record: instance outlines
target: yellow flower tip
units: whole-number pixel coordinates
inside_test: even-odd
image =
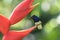
[[[30,7],[34,8],[40,4],[40,3],[41,2],[37,3]]]

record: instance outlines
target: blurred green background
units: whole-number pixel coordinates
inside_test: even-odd
[[[42,30],[38,29],[37,28],[34,32],[33,30],[33,33],[32,33],[23,39],[24,40],[60,40],[60,0],[34,0],[34,3],[32,4],[35,4],[39,2],[40,4],[27,16],[21,21],[18,23],[14,25],[12,25],[10,29],[13,30],[19,30],[29,28],[33,26],[34,24],[35,23],[31,20],[28,19],[33,15],[36,15],[37,16],[41,19],[43,28]],[[0,14],[1,14],[7,17],[8,19],[10,15],[14,8],[22,1],[24,0],[0,0]],[[2,35],[0,32],[0,40],[2,40]]]

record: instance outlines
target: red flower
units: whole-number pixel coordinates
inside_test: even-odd
[[[1,15],[0,16],[0,32],[2,32],[2,34],[6,34],[9,30],[10,24],[9,20],[5,17]]]
[[[32,6],[32,4],[34,0],[25,0],[23,1],[18,5],[17,6],[13,11],[9,19],[11,24],[14,24],[18,22],[28,15],[34,8],[36,5],[34,6]]]
[[[21,40],[26,36],[37,27],[33,27],[31,28],[26,30],[16,31],[10,31],[5,35],[4,35],[2,40]]]
[[[2,40],[22,40],[22,38],[23,38],[27,35],[33,30],[37,27],[36,26],[26,30],[22,31],[10,31],[9,29],[11,25],[15,24],[21,20],[29,14],[35,7],[36,6],[39,4],[36,4],[32,6],[32,4],[34,0],[25,0],[23,1],[13,10],[12,14],[9,19],[9,20],[5,17],[1,15],[0,16],[0,33],[1,31],[3,35],[4,35]]]

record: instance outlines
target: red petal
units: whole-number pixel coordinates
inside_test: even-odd
[[[3,36],[3,40],[21,40],[26,36],[37,27],[33,27],[31,28],[26,30],[18,31],[11,31],[5,35]]]
[[[9,25],[9,20],[5,17],[1,15],[0,16],[0,32],[3,32],[1,33],[6,34],[8,32],[10,24]]]
[[[21,20],[26,16],[28,15],[32,8],[29,8],[29,7],[32,3],[33,0],[25,0],[19,4],[14,10],[12,13],[11,17],[10,15],[10,20],[11,24],[14,24]]]

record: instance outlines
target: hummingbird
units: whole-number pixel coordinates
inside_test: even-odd
[[[42,23],[39,17],[35,15],[34,15],[30,18],[34,21],[35,25],[38,25],[38,27],[36,28],[41,29],[42,29]]]

